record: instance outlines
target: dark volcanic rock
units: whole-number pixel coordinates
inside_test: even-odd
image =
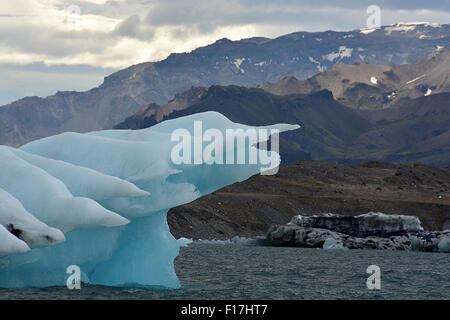
[[[403,235],[408,233],[421,231],[423,229],[418,218],[414,216],[388,215],[379,214],[371,212],[370,213],[353,217],[347,217],[334,214],[326,214],[307,216],[295,216],[290,223],[301,227],[318,228],[327,229],[357,237],[379,236],[384,237],[394,235]]]
[[[293,246],[332,249],[369,249],[408,250],[438,252],[449,252],[450,230],[438,232],[424,232],[417,217],[412,216],[392,215],[370,212],[370,213],[353,217],[347,217],[331,214],[325,214],[309,216],[296,216],[286,225],[272,225],[267,232],[264,244],[280,246]]]

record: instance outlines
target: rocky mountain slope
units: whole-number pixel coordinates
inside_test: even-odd
[[[212,86],[193,104],[188,107],[171,113],[162,120],[172,119],[192,114],[208,111],[217,111],[224,115],[232,121],[249,125],[259,126],[268,125],[272,123],[280,123],[299,124],[301,128],[291,132],[281,133],[280,138],[280,150],[283,163],[289,163],[303,159],[319,159],[329,161],[346,159],[351,150],[352,142],[364,133],[372,129],[373,125],[353,111],[334,100],[330,91],[325,90],[309,95],[302,95],[280,96],[271,94],[261,89],[232,86]],[[155,116],[138,120],[150,125],[155,124]],[[129,118],[126,123],[137,125],[136,119]]]
[[[430,57],[410,64],[385,66],[359,63],[351,65],[340,63],[329,70],[318,74],[306,80],[299,80],[292,76],[288,76],[275,83],[264,83],[257,87],[275,95],[284,96],[300,94],[307,95],[325,90],[331,91],[335,99],[347,107],[357,110],[362,116],[370,116],[371,111],[410,104],[417,105],[427,99],[418,99],[437,94],[450,92],[450,50],[440,50]],[[176,96],[167,104],[162,106],[151,104],[143,108],[137,113],[127,118],[124,122],[114,127],[124,129],[128,128],[135,129],[144,128],[155,124],[170,116],[172,112],[184,110],[201,101],[208,91],[206,87],[192,87],[188,90]],[[386,116],[389,112],[383,112]]]
[[[282,95],[299,94],[308,94],[326,89],[332,91],[334,98],[348,107],[360,110],[368,110],[388,108],[402,102],[437,93],[450,92],[450,50],[441,50],[434,56],[411,64],[382,66],[367,64],[360,64],[348,65],[340,63],[329,70],[302,81],[292,77],[287,77],[276,83],[265,83],[259,87],[274,94]]]
[[[282,160],[284,164],[304,159],[350,163],[373,160],[392,162],[420,162],[436,166],[450,166],[450,51],[442,50],[433,57],[412,64],[384,66],[362,64],[354,65],[339,64],[330,70],[303,81],[288,77],[277,83],[267,83],[256,89],[233,86],[193,87],[164,106],[148,106],[115,127],[123,129],[138,129],[151,126],[161,121],[204,111],[218,111],[236,122],[252,125],[264,125],[271,121],[277,121],[301,124],[302,128],[294,133],[289,133],[281,136]]]
[[[231,185],[187,204],[171,209],[168,214],[168,222],[172,233],[176,238],[183,237],[198,239],[228,239],[235,236],[252,237],[265,235],[271,224],[287,224],[296,214],[309,215],[319,213],[334,213],[346,216],[354,216],[372,211],[393,214],[415,215],[419,218],[425,230],[442,230],[450,228],[450,170],[437,168],[416,164],[400,165],[372,162],[349,166],[330,163],[309,161],[301,161],[281,168],[277,175],[273,176],[256,175],[245,181]]]
[[[253,87],[266,82],[276,82],[289,75],[304,79],[331,68],[338,63],[366,63],[384,65],[410,63],[433,55],[442,48],[450,48],[450,25],[418,24],[397,24],[374,30],[357,30],[346,32],[297,32],[274,39],[256,38],[233,41],[222,39],[208,46],[197,49],[189,53],[173,54],[163,61],[138,64],[117,72],[105,78],[102,85],[85,92],[60,92],[46,98],[27,97],[0,108],[0,144],[18,146],[35,139],[66,131],[84,132],[112,127],[150,103],[165,104],[177,94],[185,91],[193,86],[227,85],[232,84],[249,87]]]
[[[354,150],[359,150],[360,154],[366,153],[366,158],[379,159],[389,162],[420,162],[442,167],[450,165],[450,93],[433,94],[410,100],[401,101],[393,108],[365,112],[361,114],[374,125],[374,129],[364,133],[354,141]]]
[[[183,110],[197,102],[208,92],[207,88],[203,87],[192,87],[192,88],[182,93],[176,94],[174,98],[166,104],[162,106],[152,103],[144,107],[134,114],[127,118],[122,122],[114,126],[115,129],[140,129],[149,127],[160,122],[170,115],[173,112]]]

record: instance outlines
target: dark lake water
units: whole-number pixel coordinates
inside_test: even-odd
[[[43,289],[0,289],[0,299],[450,299],[450,254],[390,251],[350,250],[332,250],[254,246],[235,244],[217,244],[195,243],[181,249],[176,261],[176,270],[182,285],[182,289],[172,290],[153,288],[139,289],[102,287],[83,284],[81,290],[70,291],[65,287],[55,287]],[[378,265],[381,271],[381,290],[367,290],[366,280],[370,275],[366,272],[368,265]]]

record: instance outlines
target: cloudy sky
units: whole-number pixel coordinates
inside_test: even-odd
[[[297,31],[351,30],[366,26],[366,8],[373,4],[380,5],[382,24],[389,24],[401,21],[426,21],[434,23],[450,23],[450,0],[411,0],[403,1],[373,0],[369,1],[331,0],[304,1],[300,0],[110,0],[0,0],[0,106],[29,95],[47,96],[61,90],[86,90],[102,83],[103,77],[117,70],[141,62],[162,60],[172,52],[186,52],[224,37],[234,40],[256,36],[274,37]]]

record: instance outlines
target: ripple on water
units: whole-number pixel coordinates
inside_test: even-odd
[[[81,291],[71,291],[64,287],[56,287],[41,289],[0,289],[0,299],[450,299],[450,260],[447,254],[393,251],[347,250],[331,250],[296,248],[246,246],[235,244],[224,245],[195,243],[181,249],[180,255],[176,260],[176,270],[182,284],[182,289],[173,290],[158,288],[115,288],[83,284]],[[381,268],[381,290],[368,290],[366,286],[367,267],[374,264]]]

